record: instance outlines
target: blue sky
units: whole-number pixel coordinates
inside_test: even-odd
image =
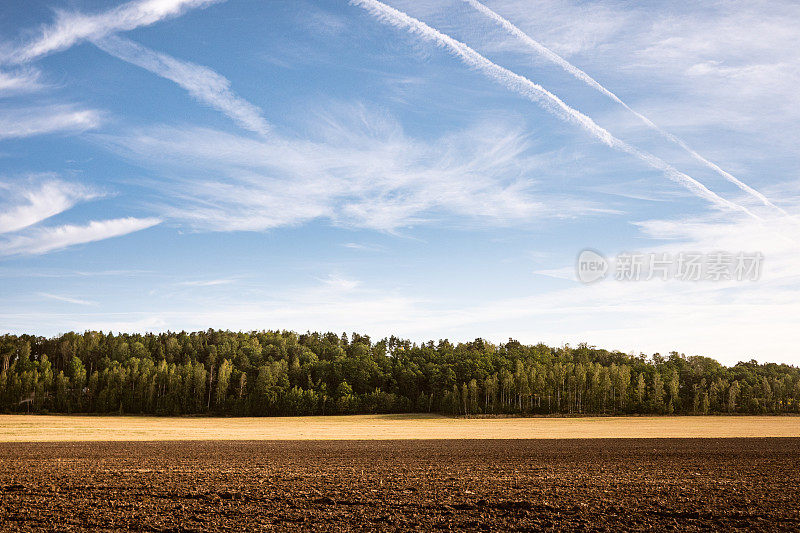
[[[800,7],[791,2],[649,3],[497,0],[478,5],[474,0],[332,1],[143,0],[128,2],[5,1],[0,21],[0,331],[49,335],[71,330],[149,331],[217,328],[358,331],[377,337],[394,334],[420,341],[432,339],[587,343],[625,351],[703,353],[730,364],[744,358],[799,363],[800,281],[797,274],[800,196],[798,138],[800,62],[795,41]],[[603,281],[587,285],[575,279],[575,257],[586,247],[605,253],[760,252],[765,262],[758,281]]]

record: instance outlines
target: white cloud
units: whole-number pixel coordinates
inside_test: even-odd
[[[699,102],[688,112],[673,108],[672,113],[657,101],[651,104],[668,120],[679,126],[682,120],[695,127],[700,123],[744,129],[752,136],[754,132],[762,132],[772,137],[786,135],[774,126],[796,121],[800,116],[800,96],[796,89],[800,81],[800,57],[796,52],[796,21],[800,15],[800,6],[795,2],[756,2],[720,3],[708,13],[702,10],[680,18],[671,13],[660,13],[650,21],[628,46],[637,46],[628,60],[630,70],[636,69],[651,76],[655,84],[666,79],[685,95],[686,101]]]
[[[345,18],[320,9],[314,9],[310,6],[304,6],[299,17],[298,24],[302,24],[315,33],[330,36],[339,36],[347,27],[349,22]]]
[[[76,298],[65,296],[41,292],[37,293],[40,297],[72,304],[86,306],[96,306],[99,304],[97,302],[85,300],[85,299]]]
[[[145,229],[159,224],[161,220],[154,218],[137,218],[130,217],[99,221],[92,221],[86,226],[66,225],[54,227],[35,228],[24,233],[8,237],[0,241],[0,255],[33,255],[42,254],[80,244],[98,241],[127,234]]]
[[[94,42],[100,49],[122,60],[133,64],[174,82],[189,92],[192,97],[222,112],[242,127],[259,134],[266,136],[270,129],[259,108],[244,100],[231,91],[229,80],[209,68],[189,62],[181,61],[167,55],[153,51],[129,40],[114,36],[109,36]]]
[[[0,269],[0,277],[9,278],[52,278],[56,279],[79,278],[94,278],[102,276],[108,276],[122,278],[142,277],[143,276],[153,275],[155,271],[147,270],[121,269],[111,270],[79,271],[64,269],[34,269],[29,266],[24,268],[14,269]]]
[[[349,242],[341,245],[344,247],[353,250],[369,252],[382,252],[387,251],[385,247],[380,245]]]
[[[569,280],[572,281],[576,279],[575,267],[571,266],[566,266],[562,267],[549,269],[542,269],[534,270],[533,273],[539,275],[557,279]]]
[[[0,71],[0,97],[13,94],[33,92],[41,89],[43,85],[40,80],[40,71],[29,67],[10,71]]]
[[[34,183],[7,185],[3,187],[8,193],[0,203],[0,234],[17,231],[37,223],[67,210],[79,202],[90,200],[97,197],[98,193],[81,186],[69,183],[56,179],[47,179],[39,183]]]
[[[205,7],[220,0],[140,0],[123,4],[107,11],[91,15],[74,12],[58,11],[55,23],[41,27],[38,37],[20,47],[6,50],[0,57],[0,62],[19,64],[29,62],[47,54],[66,49],[81,41],[100,39],[112,33],[131,30],[139,27],[151,25],[163,19],[178,16],[190,9]]]
[[[204,287],[224,285],[228,285],[236,282],[236,279],[228,278],[221,278],[223,279],[201,280],[196,280],[180,282],[178,285],[196,287]]]
[[[96,128],[101,124],[102,118],[100,111],[89,109],[77,109],[72,106],[64,105],[55,106],[9,109],[4,109],[0,115],[0,140],[10,138],[21,138],[59,132],[81,132]]]
[[[338,225],[392,231],[457,215],[463,220],[479,220],[486,224],[501,225],[530,222],[543,217],[569,217],[576,213],[593,214],[603,207],[586,201],[538,192],[538,176],[552,161],[549,157],[531,155],[531,140],[516,127],[502,122],[482,123],[432,140],[408,138],[398,123],[383,114],[373,113],[360,106],[346,106],[317,118],[311,128],[316,138],[311,141],[273,135],[266,139],[257,140],[203,128],[182,129],[163,127],[134,131],[119,136],[95,135],[101,143],[142,165],[157,169],[160,177],[158,185],[165,199],[164,213],[202,230],[261,230],[298,224],[317,219],[327,219]]]
[[[348,292],[357,288],[361,283],[357,280],[350,279],[336,274],[330,274],[329,276],[320,280],[323,283],[332,290],[339,292]]]

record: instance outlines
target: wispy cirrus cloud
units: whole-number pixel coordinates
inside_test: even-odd
[[[383,252],[387,249],[381,245],[373,244],[358,243],[352,242],[342,244],[343,247],[353,250],[368,252]]]
[[[458,215],[463,220],[478,220],[491,225],[529,223],[535,219],[610,212],[601,205],[575,197],[541,193],[537,183],[543,167],[553,163],[546,155],[531,154],[531,140],[520,128],[507,123],[481,122],[432,140],[408,137],[398,123],[384,114],[374,113],[361,106],[345,106],[337,111],[330,111],[313,122],[314,139],[298,139],[274,134],[260,140],[202,128],[161,127],[130,131],[120,135],[97,135],[93,137],[106,147],[160,173],[157,186],[165,200],[162,213],[200,230],[231,231],[257,231],[299,224],[322,218],[340,226],[366,228],[389,232]]]
[[[145,229],[159,224],[162,220],[155,218],[139,218],[130,217],[107,220],[94,221],[82,226],[68,224],[52,227],[35,228],[0,240],[0,255],[37,255],[59,250],[76,245],[103,240],[124,235]]]
[[[45,179],[31,182],[1,184],[4,192],[3,198],[0,202],[0,234],[21,230],[70,209],[79,202],[91,200],[99,196],[99,193],[83,186],[67,182],[54,178]]]
[[[189,62],[176,59],[168,55],[151,50],[134,42],[117,36],[112,35],[93,43],[108,54],[145,69],[157,75],[174,82],[189,92],[193,98],[222,112],[243,128],[265,136],[270,129],[259,108],[236,95],[231,89],[229,80],[209,68]]]
[[[0,277],[7,278],[42,278],[46,279],[51,278],[57,279],[80,278],[115,277],[121,278],[128,277],[152,276],[154,272],[150,270],[125,269],[85,271],[63,270],[59,269],[47,270],[34,270],[30,268],[18,269],[6,269],[4,268],[0,270]]]
[[[4,109],[0,113],[0,140],[12,138],[24,138],[39,135],[61,132],[81,132],[99,127],[102,122],[102,114],[99,110],[77,108],[70,105],[54,105],[50,106]]]
[[[93,39],[100,39],[112,33],[132,30],[136,28],[151,25],[164,19],[178,16],[190,9],[206,7],[221,0],[140,0],[126,3],[109,10],[94,14],[86,14],[60,10],[56,12],[56,19],[54,23],[41,26],[38,36],[21,46],[13,47],[6,45],[6,49],[0,52],[0,63],[20,64],[29,62],[51,53],[66,49],[82,41]]]
[[[5,71],[0,71],[0,97],[15,94],[33,92],[42,89],[44,85],[41,81],[41,75],[39,71],[32,68],[28,67]]]
[[[347,292],[352,291],[358,287],[361,283],[359,280],[351,279],[338,274],[329,274],[328,276],[318,280],[321,282],[332,291],[343,292]]]
[[[227,285],[235,283],[238,280],[234,278],[220,278],[222,279],[199,280],[195,280],[185,281],[177,284],[183,286],[196,287],[207,287],[214,286]]]
[[[97,306],[98,302],[91,301],[83,299],[48,293],[40,292],[36,294],[41,297],[49,299],[77,305],[88,306]]]

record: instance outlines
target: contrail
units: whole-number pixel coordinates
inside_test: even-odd
[[[667,178],[683,186],[702,198],[720,207],[740,211],[757,220],[762,221],[760,217],[744,207],[721,197],[690,176],[678,170],[659,158],[630,145],[615,137],[608,131],[595,123],[591,118],[569,106],[556,96],[530,80],[494,63],[466,45],[412,17],[377,0],[350,0],[350,4],[362,7],[379,20],[400,29],[403,29],[449,51],[466,65],[475,69],[509,89],[531,100],[550,113],[564,120],[578,125],[594,137],[610,147],[635,156],[650,166],[663,172]]]
[[[745,192],[756,198],[765,205],[777,210],[787,216],[791,216],[786,211],[773,203],[764,195],[751,187],[704,157],[689,146],[680,138],[664,130],[645,116],[630,107],[615,94],[606,88],[589,75],[528,35],[515,25],[488,7],[477,0],[462,0],[484,15],[493,20],[509,33],[522,41],[542,56],[554,63],[570,74],[603,94],[633,114],[649,127],[661,135],[682,148],[698,161],[715,171]]]

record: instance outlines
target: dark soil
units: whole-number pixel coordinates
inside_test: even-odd
[[[592,440],[323,441],[84,443],[0,443],[0,530],[68,530],[225,531],[269,529],[294,530],[478,530],[563,529],[596,530],[642,529],[675,530],[752,528],[762,530],[800,530],[800,439],[600,439]]]

